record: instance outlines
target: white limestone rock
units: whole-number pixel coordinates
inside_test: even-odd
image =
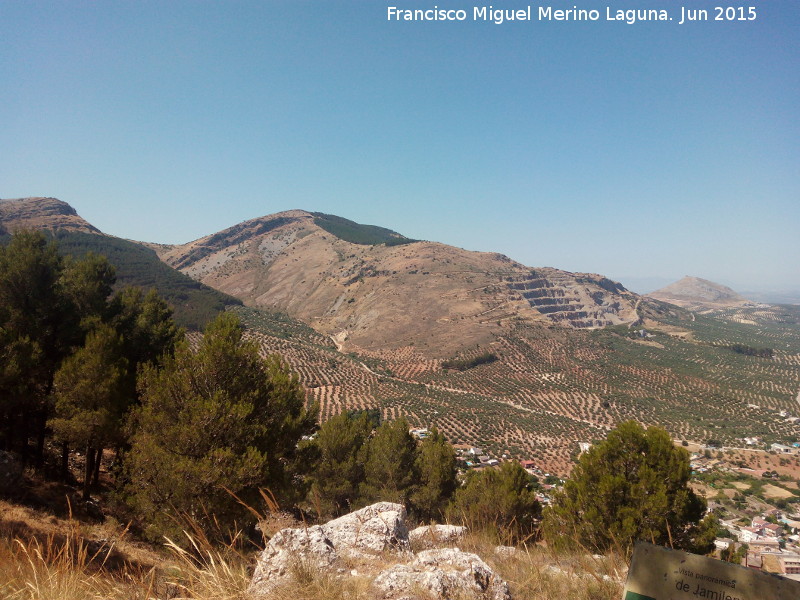
[[[463,526],[439,524],[419,527],[409,532],[409,542],[417,548],[422,548],[429,549],[458,543],[467,531],[467,528]]]
[[[405,522],[405,509],[402,505],[382,502],[367,507],[321,525],[304,528],[284,528],[274,536],[259,557],[250,587],[250,594],[265,595],[286,581],[298,567],[322,570],[334,567],[340,557],[367,558],[376,556],[387,550],[398,550],[403,551],[408,549],[408,532]]]
[[[283,529],[273,537],[259,557],[250,586],[250,593],[257,595],[265,595],[290,577],[293,570],[301,566],[327,570],[338,558],[335,547],[326,536],[321,526],[314,526],[309,528]]]
[[[406,511],[402,505],[388,502],[380,502],[327,522],[322,527],[326,535],[338,552],[352,556],[377,555],[386,550],[408,550],[408,530],[405,523]]]
[[[478,599],[501,600],[511,600],[508,585],[484,562],[475,554],[464,552],[456,548],[443,548],[420,552],[411,563],[396,565],[379,573],[372,585],[387,599],[410,598],[409,591],[416,589],[423,590],[442,598],[449,598],[456,595]]]
[[[320,525],[304,528],[286,528],[278,532],[260,555],[249,590],[253,596],[266,596],[300,572],[327,572],[339,577],[373,576],[383,565],[384,560],[397,561],[395,565],[378,572],[372,584],[383,598],[395,600],[413,600],[418,593],[431,594],[443,599],[455,597],[485,600],[510,600],[508,585],[484,562],[475,554],[463,552],[457,548],[442,548],[426,550],[414,555],[409,550],[409,535],[405,522],[405,509],[402,505],[381,502]],[[464,527],[438,526],[438,529],[426,528],[427,532],[416,530],[423,540],[426,536],[440,540],[454,540],[463,535]]]

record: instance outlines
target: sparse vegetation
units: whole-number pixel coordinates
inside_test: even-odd
[[[35,538],[0,541],[0,594],[12,600],[148,600],[175,598],[190,600],[257,600],[248,591],[255,552],[241,544],[242,536],[224,547],[211,544],[202,535],[190,534],[175,542],[167,542],[158,553],[159,566],[145,569],[132,563],[117,564],[108,560],[111,549],[107,547],[98,551],[80,534],[78,524],[74,522],[66,539],[51,536],[40,541]],[[540,547],[521,548],[513,554],[498,555],[493,552],[496,542],[494,537],[473,533],[463,543],[465,550],[482,555],[508,584],[513,597],[528,600],[550,600],[561,597],[583,600],[616,600],[621,594],[625,561],[615,554],[599,556],[582,555],[560,556]],[[289,583],[266,596],[259,596],[258,600],[375,600],[368,576],[335,577],[323,570],[303,568],[299,564]],[[382,557],[383,564],[389,564],[390,557]]]

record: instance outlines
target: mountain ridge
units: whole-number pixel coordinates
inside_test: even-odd
[[[386,228],[365,226],[337,217],[355,227],[389,233],[375,243],[354,243],[333,234],[319,223],[319,213],[293,209],[252,219],[185,244],[157,247],[156,251],[167,264],[256,308],[283,311],[338,339],[339,343],[362,348],[401,347],[412,343],[439,354],[456,351],[455,337],[464,345],[489,343],[513,320],[581,328],[592,328],[633,323],[639,320],[635,308],[639,298],[620,284],[598,274],[572,273],[550,267],[527,267],[499,253],[469,251],[436,242],[409,239]]]
[[[0,224],[4,228],[0,233],[10,233],[18,229],[30,229],[61,230],[104,235],[101,231],[80,217],[75,209],[67,203],[52,197],[24,197],[26,198],[0,199]]]
[[[176,323],[194,330],[200,329],[227,306],[241,303],[237,299],[229,297],[198,282],[165,265],[148,245],[105,234],[82,218],[72,206],[60,200],[48,197],[31,197],[16,199],[0,200],[0,237],[4,238],[21,229],[34,229],[43,231],[57,241],[60,253],[79,258],[90,252],[104,255],[116,267],[117,287],[129,285],[155,289],[173,307]]]

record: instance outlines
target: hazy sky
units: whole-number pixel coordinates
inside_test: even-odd
[[[0,197],[55,196],[73,205],[81,215],[107,233],[145,241],[185,242],[253,217],[294,208],[321,211],[470,249],[500,251],[526,264],[602,273],[617,279],[649,277],[673,279],[689,274],[746,287],[800,288],[800,3],[789,0],[747,0],[757,11],[756,21],[679,23],[680,1],[552,1],[549,7],[600,9],[598,22],[541,22],[532,2],[533,20],[500,24],[472,21],[474,3],[459,0],[273,1],[0,1]],[[466,22],[388,22],[387,7],[425,8],[467,9]],[[629,24],[606,20],[605,8],[667,8],[674,21]],[[689,8],[708,8],[712,20],[714,2],[687,0]],[[527,2],[497,2],[495,8],[526,8]]]

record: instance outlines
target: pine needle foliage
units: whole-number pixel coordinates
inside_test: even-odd
[[[377,501],[386,501],[406,504],[416,482],[415,471],[415,462],[417,454],[416,442],[409,432],[409,425],[405,418],[401,417],[397,420],[384,422],[376,431],[375,435],[364,447],[364,480],[361,486],[361,503],[365,505]]]
[[[452,446],[436,428],[432,427],[430,434],[419,446],[415,462],[415,470],[417,477],[417,483],[409,498],[411,509],[417,518],[423,521],[429,521],[434,519],[441,520],[447,505],[457,488],[457,473],[455,452]]]
[[[519,542],[530,538],[536,530],[541,512],[541,507],[536,497],[531,478],[518,462],[505,462],[497,469],[470,472],[463,487],[456,491],[454,501],[449,510],[450,520],[463,522],[471,530],[484,532],[493,531],[499,535],[498,541],[509,542]]]
[[[359,484],[364,480],[364,465],[362,459],[362,448],[368,439],[372,429],[368,416],[363,413],[354,419],[347,413],[340,413],[322,425],[315,439],[307,447],[308,460],[314,464],[314,469],[309,476],[310,490],[309,497],[320,515],[325,514],[340,516],[350,511],[357,502],[359,495]]]
[[[619,426],[582,456],[562,491],[555,494],[553,504],[545,513],[543,528],[546,539],[556,547],[570,546],[577,539],[585,548],[595,551],[619,549],[629,552],[634,542],[640,539],[663,545],[695,551],[707,551],[706,523],[700,524],[707,504],[691,490],[688,484],[691,473],[687,450],[674,446],[668,432],[658,427],[644,428],[633,420]]]
[[[249,515],[242,503],[256,503],[259,487],[267,487],[286,497],[291,495],[298,439],[313,429],[316,419],[316,410],[304,407],[304,392],[296,377],[279,357],[260,358],[256,344],[244,341],[241,324],[233,314],[225,313],[210,323],[196,353],[184,343],[159,368],[149,365],[143,369],[140,380],[141,407],[134,411],[131,423],[132,445],[126,460],[127,493],[130,505],[149,525],[148,534],[155,539],[163,535],[179,538],[178,516],[185,514],[201,522],[215,520],[215,529],[232,529]]]

